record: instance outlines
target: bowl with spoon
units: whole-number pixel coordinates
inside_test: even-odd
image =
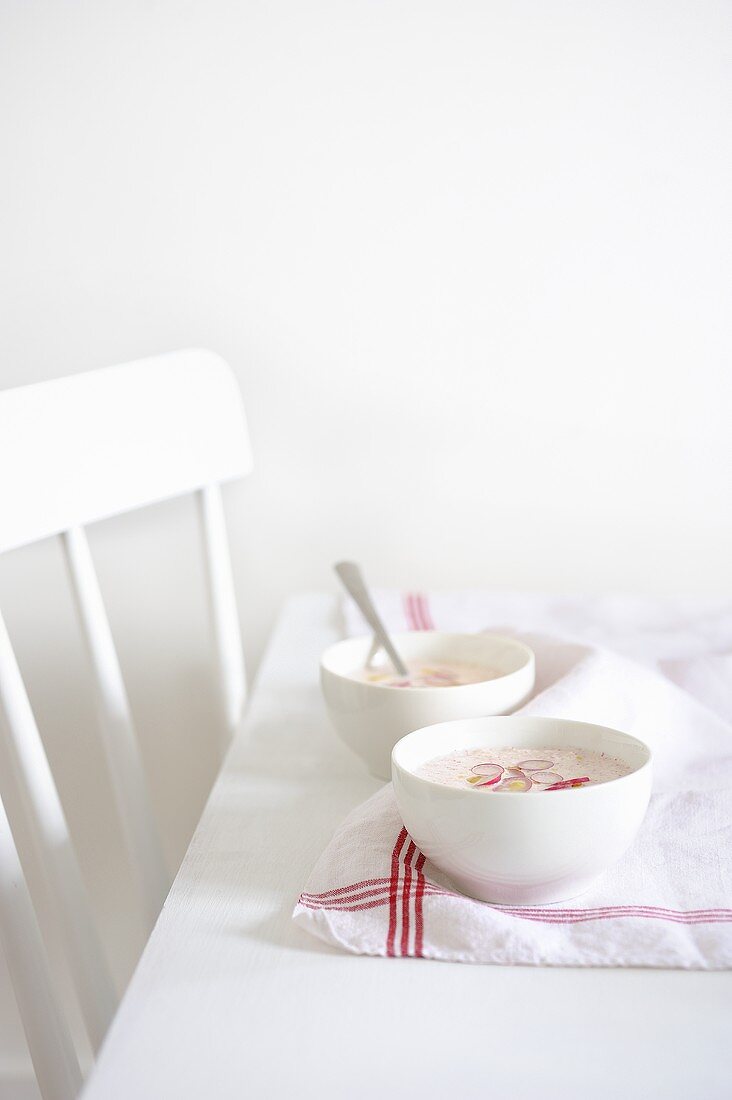
[[[486,633],[475,634],[437,631],[402,632],[389,635],[375,608],[357,565],[344,561],[335,567],[337,575],[359,608],[374,635],[346,639],[331,646],[322,655],[320,669],[322,690],[330,718],[339,736],[377,778],[390,779],[392,748],[403,735],[426,726],[454,719],[507,714],[526,701],[534,687],[535,661],[532,649],[512,638]]]

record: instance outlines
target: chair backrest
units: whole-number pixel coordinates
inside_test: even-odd
[[[242,399],[230,368],[221,358],[205,350],[185,350],[0,393],[0,468],[13,474],[4,478],[0,508],[0,552],[52,536],[61,537],[96,689],[101,735],[131,862],[138,872],[150,923],[157,917],[169,884],[121,671],[84,528],[94,521],[188,492],[199,498],[223,725],[229,736],[240,716],[245,696],[245,674],[220,484],[250,473],[252,460]],[[115,1008],[114,993],[88,904],[60,800],[5,625],[0,614],[0,696],[9,735],[8,754],[24,815],[54,898],[83,1015],[94,1049],[100,1044]],[[4,812],[0,809],[0,932],[12,958],[11,972],[38,1079],[46,1097],[72,1096],[76,1072],[69,1062],[70,1046],[53,993],[34,921],[23,921],[30,900]],[[48,979],[43,997],[36,995],[44,971]],[[27,1015],[29,1003],[43,1006]]]

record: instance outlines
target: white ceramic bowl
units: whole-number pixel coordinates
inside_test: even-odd
[[[418,847],[463,892],[481,900],[502,904],[529,905],[565,900],[580,894],[629,847],[645,815],[651,791],[651,752],[643,742],[616,730],[580,722],[518,715],[442,723],[407,735],[392,750],[392,773],[395,796],[405,826]],[[417,777],[413,772],[432,758],[465,748],[494,748],[513,746],[536,750],[552,747],[578,746],[615,755],[634,768],[630,774],[608,782],[580,788],[541,793],[488,792],[450,787]]]
[[[513,639],[489,634],[470,634],[420,631],[393,635],[394,642],[404,660],[424,663],[454,661],[480,665],[501,671],[499,677],[473,684],[432,688],[395,688],[354,679],[354,673],[365,666],[371,647],[372,637],[353,638],[337,643],[325,651],[321,659],[321,685],[330,716],[338,734],[378,778],[389,779],[391,774],[391,751],[398,740],[411,731],[428,725],[453,719],[506,713],[518,707],[528,698],[534,686],[535,666],[534,654],[527,646]]]

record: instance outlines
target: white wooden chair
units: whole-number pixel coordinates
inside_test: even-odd
[[[239,718],[245,698],[244,664],[219,484],[250,473],[252,461],[242,399],[228,364],[208,350],[186,350],[0,393],[0,468],[3,472],[0,506],[0,553],[54,535],[62,541],[97,694],[101,736],[130,858],[138,874],[151,926],[162,906],[169,884],[121,671],[84,529],[94,521],[192,491],[199,496],[218,677],[225,725],[231,733]],[[24,822],[32,836],[54,900],[71,971],[92,1047],[98,1049],[115,1010],[115,996],[88,904],[61,803],[5,625],[0,614],[0,702],[4,708],[14,783],[20,792]],[[7,815],[0,800],[0,934],[43,1100],[70,1100],[82,1084],[79,1065],[68,1028],[55,997],[44,946]]]

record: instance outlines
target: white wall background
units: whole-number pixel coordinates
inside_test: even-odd
[[[255,476],[226,494],[249,663],[255,665],[280,603],[295,588],[331,586],[329,564],[338,556],[358,556],[375,584],[730,593],[732,456],[729,300],[729,6],[712,0],[554,0],[136,0],[1,0],[0,19],[0,387],[14,386],[188,345],[212,346],[234,365],[246,400],[257,459]],[[172,864],[180,858],[216,767],[205,660],[207,637],[193,507],[183,500],[98,526],[92,541],[141,729]],[[59,779],[120,982],[124,981],[142,940],[94,746],[92,711],[58,548],[51,543],[8,555],[0,565],[0,594]],[[24,1072],[18,1026],[9,1003],[0,1020],[0,1070]]]

